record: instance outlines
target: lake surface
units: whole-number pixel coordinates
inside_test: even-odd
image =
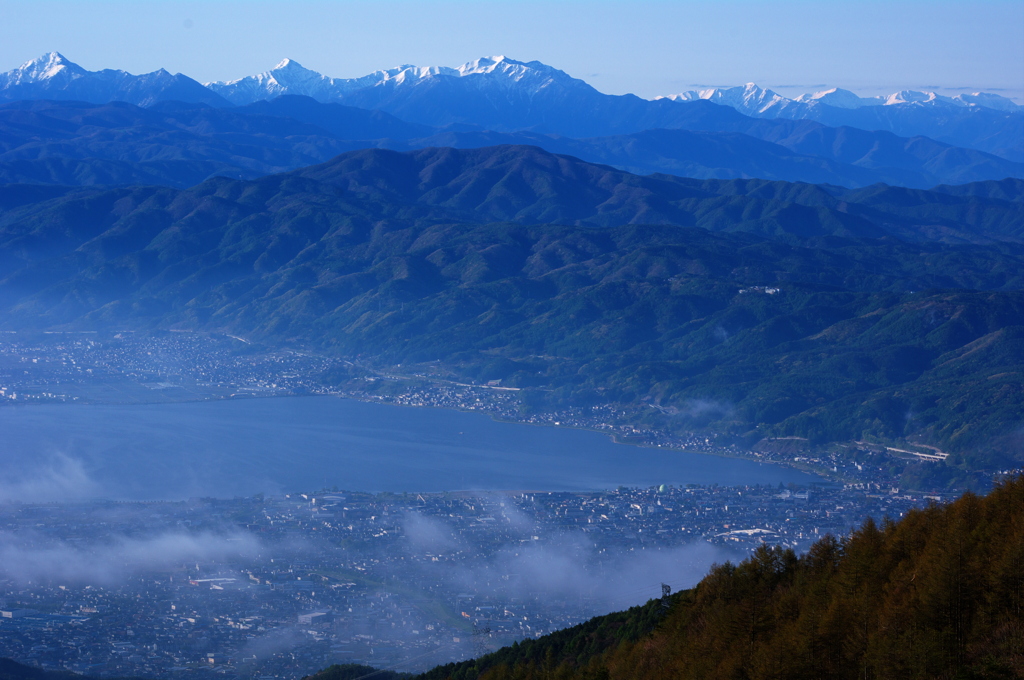
[[[698,483],[741,484],[821,481],[816,477],[786,468],[749,461],[617,444],[598,432],[498,422],[481,413],[376,404],[332,397],[307,397],[143,405],[42,405],[0,408],[0,500],[72,500],[98,497],[127,500],[172,500],[200,496],[228,497],[316,490],[327,487],[363,491],[548,490],[596,490],[627,486]]]

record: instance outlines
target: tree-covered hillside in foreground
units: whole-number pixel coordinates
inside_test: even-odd
[[[1024,477],[1001,483],[985,498],[968,494],[949,505],[916,510],[896,522],[868,520],[850,535],[839,539],[826,535],[801,557],[778,547],[762,546],[740,564],[717,565],[694,589],[532,640],[525,641],[480,658],[439,667],[420,676],[424,680],[657,680],[661,678],[705,680],[761,680],[794,678],[877,679],[991,679],[1024,677]]]
[[[37,667],[21,664],[10,659],[0,658],[0,680],[82,680],[87,677],[68,671],[49,671]]]

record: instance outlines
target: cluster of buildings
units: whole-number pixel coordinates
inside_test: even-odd
[[[9,400],[25,402],[134,403],[201,400],[237,397],[329,393],[324,382],[331,368],[341,364],[339,360],[291,350],[272,351],[252,346],[242,339],[224,335],[183,332],[141,333],[123,331],[116,333],[76,332],[4,333],[0,336],[0,400],[5,393]]]
[[[126,332],[104,336],[86,333],[0,335],[0,407],[30,401],[141,403],[299,394],[332,394],[396,404],[477,410],[505,420],[602,431],[629,443],[759,459],[827,473],[840,482],[811,487],[661,487],[582,493],[511,491],[499,493],[372,494],[334,490],[279,496],[158,503],[0,504],[0,657],[93,675],[180,678],[220,675],[258,680],[301,677],[333,663],[356,663],[411,671],[472,656],[660,596],[664,584],[676,590],[694,585],[714,561],[739,560],[762,541],[802,550],[827,533],[842,534],[869,516],[897,518],[916,507],[945,498],[902,491],[887,472],[888,456],[909,455],[928,463],[942,452],[890,449],[861,441],[824,452],[796,439],[765,441],[751,451],[739,451],[707,435],[667,433],[642,425],[651,406],[602,405],[543,413],[525,413],[518,391],[495,381],[474,386],[414,368],[382,371],[308,353],[259,349],[236,337],[189,333],[138,334]]]
[[[331,491],[283,496],[158,503],[0,504],[0,533],[5,537],[0,568],[0,657],[99,676],[298,678],[333,663],[360,663],[409,671],[468,657],[660,596],[663,582],[676,590],[694,585],[713,562],[740,559],[762,541],[803,550],[827,532],[844,533],[868,515],[896,517],[934,500],[888,488],[837,487],[663,487],[587,493],[511,492],[500,493],[382,494]]]

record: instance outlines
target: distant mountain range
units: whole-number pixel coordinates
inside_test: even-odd
[[[772,118],[803,118],[808,116],[805,112],[821,106],[843,109],[856,109],[886,106],[915,105],[936,108],[969,108],[978,107],[1010,112],[1020,111],[1024,108],[1008,98],[991,93],[977,92],[969,94],[960,94],[950,97],[931,92],[906,90],[887,95],[871,97],[862,97],[848,90],[837,88],[801,95],[792,100],[770,90],[760,88],[753,82],[743,86],[694,90],[662,97],[676,101],[706,100],[732,107],[748,115]]]
[[[70,61],[57,52],[52,52],[24,64],[19,68],[0,75],[0,97],[7,100],[36,99],[68,100],[101,103],[120,100],[144,107],[160,101],[181,101],[203,103],[224,107],[228,103],[221,97],[196,81],[179,73],[173,75],[163,69],[142,75],[133,75],[121,70],[106,69],[99,71],[89,71]]]
[[[580,139],[529,132],[460,131],[407,123],[383,112],[321,103],[305,96],[286,95],[240,107],[214,108],[207,105],[159,102],[146,109],[123,103],[96,104],[44,101],[0,102],[0,181],[80,185],[103,184],[157,184],[186,188],[215,175],[250,179],[323,162],[342,152],[369,147],[403,150],[430,147],[470,148],[506,144],[531,145],[641,174],[662,173],[706,179],[757,178],[859,187],[879,183],[919,188],[1024,176],[1024,166],[983,152],[956,148],[926,138],[902,139],[890,133],[827,127],[811,121],[757,120],[705,102],[689,106],[690,122],[696,128],[718,125],[719,130],[648,130],[632,134]],[[715,114],[729,111],[728,121]]]
[[[230,332],[276,346],[293,345],[390,364],[440,361],[452,375],[522,387],[523,408],[549,409],[584,403],[645,404],[639,424],[665,430],[706,428],[749,444],[765,436],[797,436],[819,442],[920,437],[953,454],[937,475],[947,482],[962,471],[1019,467],[1024,373],[1024,113],[992,95],[951,98],[906,93],[877,101],[834,90],[789,101],[754,86],[650,100],[606,95],[552,67],[502,58],[481,59],[456,69],[403,67],[349,80],[328,78],[288,61],[261,75],[208,85],[162,71],[136,76],[120,71],[89,72],[53,53],[0,76],[0,193],[0,328],[25,330],[120,328]]]
[[[981,150],[1015,161],[1024,162],[1024,111],[1009,99],[986,93],[949,98],[929,93],[902,92],[881,99],[863,98],[838,89],[791,100],[753,86],[688,93],[650,101],[631,95],[604,95],[588,84],[540,62],[520,62],[504,57],[482,58],[457,68],[404,66],[352,79],[330,78],[286,59],[270,71],[232,81],[200,84],[190,78],[161,71],[137,76],[115,70],[88,72],[57,53],[51,53],[0,76],[0,97],[11,99],[59,99],[103,103],[121,101],[146,106],[162,101],[202,102],[214,106],[245,105],[289,94],[308,96],[318,101],[385,111],[405,121],[437,127],[460,126],[504,132],[526,131],[574,137],[589,137],[630,134],[656,128],[717,130],[735,120],[722,111],[713,127],[693,128],[691,106],[715,102],[720,110],[758,118],[814,120],[827,125],[886,131],[907,137],[926,136],[951,145]]]

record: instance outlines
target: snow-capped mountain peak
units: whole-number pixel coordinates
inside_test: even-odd
[[[296,61],[286,57],[272,69],[258,74],[224,82],[205,83],[205,86],[217,92],[233,103],[247,103],[251,101],[288,94],[301,94],[311,96],[330,84],[330,79],[316,72],[306,68]]]
[[[890,95],[872,98],[877,104],[886,105],[912,104],[925,105],[942,105],[958,107],[980,107],[1009,112],[1017,111],[1024,108],[1007,98],[996,94],[979,92],[959,94],[954,96],[948,96],[940,95],[934,92],[924,91],[903,90]]]
[[[979,92],[973,92],[975,93],[955,95],[952,99],[961,102],[967,106],[979,106],[996,110],[1011,112],[1017,111],[1024,108],[1009,98],[991,93]]]
[[[138,76],[119,70],[88,71],[53,51],[0,75],[0,99],[74,99],[97,102],[124,101],[146,105],[162,100],[197,101],[219,106],[229,103],[243,105],[288,94],[304,95],[322,102],[337,102],[365,108],[380,108],[416,119],[420,105],[412,102],[448,98],[452,113],[438,120],[463,122],[463,112],[478,106],[497,110],[516,102],[530,111],[538,97],[563,102],[570,91],[574,97],[589,97],[600,94],[585,82],[538,61],[521,62],[503,55],[483,56],[456,67],[403,65],[354,78],[331,78],[286,57],[269,70],[234,80],[208,83],[204,86],[180,74],[172,75],[162,69]],[[805,118],[837,120],[843,115],[834,110],[892,106],[915,110],[982,109],[1017,112],[1024,108],[1007,98],[984,92],[947,96],[908,89],[885,96],[861,97],[851,91],[833,87],[791,99],[751,82],[737,87],[714,87],[688,91],[665,98],[678,101],[705,100],[736,109],[745,115],[763,118]]]
[[[206,83],[207,87],[234,103],[243,104],[287,94],[305,95],[323,102],[340,101],[353,92],[369,88],[389,90],[393,88],[412,86],[439,78],[472,78],[474,88],[505,90],[512,87],[533,91],[550,86],[556,79],[567,84],[582,84],[562,72],[539,62],[520,62],[502,55],[477,58],[456,68],[440,66],[421,67],[409,65],[379,71],[357,78],[332,78],[302,67],[295,61],[288,59],[282,61],[271,71],[230,81]]]
[[[470,75],[480,73],[488,73],[492,72],[504,62],[518,63],[508,59],[503,55],[488,57],[483,57],[466,63],[456,69],[460,76]]]
[[[35,83],[48,80],[62,76],[69,77],[84,75],[86,71],[57,52],[53,51],[26,62],[19,68],[5,74],[8,78],[8,82],[12,85],[17,84]]]
[[[910,104],[928,104],[942,102],[940,103],[954,104],[953,100],[949,97],[945,97],[932,92],[925,92],[909,90],[902,90],[882,98],[885,105]]]
[[[533,90],[549,86],[556,81],[572,86],[582,83],[561,71],[538,61],[522,62],[501,55],[490,57],[484,57],[467,63],[455,69],[461,77],[476,76],[490,77],[489,82],[501,82],[506,85],[517,84]]]
[[[304,67],[298,62],[289,58],[285,58],[272,69],[265,72],[244,78],[229,81],[229,83],[237,83],[250,78],[279,81],[294,78],[305,78],[309,77],[324,78],[320,74]]]
[[[374,85],[395,85],[412,83],[440,75],[459,76],[459,71],[448,67],[420,67],[412,65],[403,65],[392,69],[379,71],[361,78],[351,79],[347,82],[361,85],[368,82]]]
[[[810,103],[815,102],[839,108],[850,109],[860,108],[864,106],[873,105],[877,103],[869,99],[863,98],[851,91],[836,87],[813,93],[800,95],[793,101],[804,103]]]
[[[217,106],[227,104],[222,99],[193,80],[180,74],[172,75],[163,69],[140,75],[134,75],[122,70],[106,69],[99,71],[88,71],[57,52],[51,52],[25,63],[16,69],[0,74],[0,99],[42,99],[75,100],[99,103],[122,101],[139,105],[148,105],[157,101],[170,100],[203,102]]]
[[[410,73],[417,68],[407,65],[373,73],[363,77],[350,79],[332,78],[306,68],[293,59],[285,58],[269,71],[233,80],[205,83],[205,86],[216,92],[235,104],[246,104],[263,99],[268,99],[287,94],[308,96],[321,101],[331,101],[348,92],[365,87],[371,87],[387,80],[396,79],[402,80],[410,76],[416,78],[423,77],[426,73]]]
[[[685,92],[664,97],[657,97],[679,101],[692,101],[700,99],[731,107],[748,114],[756,114],[763,113],[770,108],[779,104],[790,100],[768,89],[764,89],[751,82],[741,86],[725,88],[712,88]]]
[[[809,113],[799,113],[809,106],[825,106],[842,109],[855,109],[880,106],[897,106],[982,107],[1009,112],[1019,111],[1024,108],[1007,98],[989,93],[962,94],[951,97],[925,91],[903,90],[889,95],[862,97],[848,90],[835,87],[790,99],[750,83],[742,86],[693,90],[657,98],[683,102],[701,99],[728,106],[748,115],[759,117],[805,117]]]

